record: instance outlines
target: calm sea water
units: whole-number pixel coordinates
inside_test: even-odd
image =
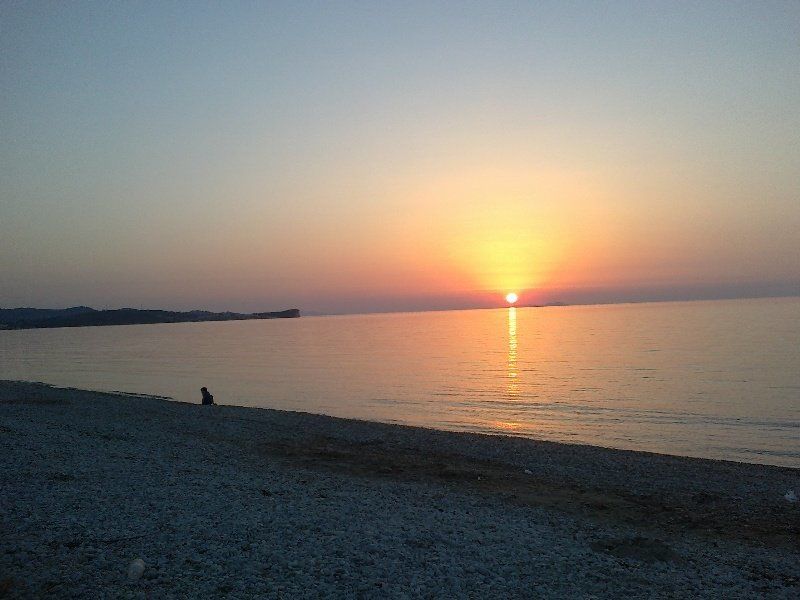
[[[179,400],[200,401],[199,387],[208,386],[219,403],[298,410],[373,420],[677,454],[800,467],[800,298],[726,301],[511,309],[318,317],[284,320],[150,325],[14,331],[0,331],[0,378],[32,380],[98,390],[120,390],[169,396]]]

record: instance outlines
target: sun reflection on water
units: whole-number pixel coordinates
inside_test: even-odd
[[[512,306],[508,308],[508,347],[507,370],[507,392],[510,397],[517,397],[519,394],[519,385],[517,363],[517,321],[516,308]]]

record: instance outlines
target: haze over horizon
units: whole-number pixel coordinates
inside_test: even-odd
[[[394,4],[347,3],[203,4],[4,3],[0,10],[0,267],[0,306],[194,309],[249,311],[295,307],[314,312],[359,312],[500,306],[507,291],[520,293],[520,304],[597,302],[800,295],[800,2],[610,3],[412,3]]]

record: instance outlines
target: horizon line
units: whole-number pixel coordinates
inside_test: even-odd
[[[305,311],[299,308],[301,316],[311,317],[386,314],[401,314],[410,313],[464,311],[473,310],[492,310],[510,308],[562,308],[574,306],[598,306],[636,304],[699,302],[728,301],[764,299],[800,298],[800,292],[793,293],[781,293],[759,294],[736,296],[721,296],[701,298],[691,297],[663,299],[656,298],[583,302],[562,302],[556,301],[538,304],[525,304],[485,306],[451,307],[437,307],[401,310],[394,309],[386,310],[367,310],[334,312],[316,311]],[[123,310],[128,309],[148,311],[153,310],[172,312],[200,312],[223,313],[254,314],[265,312],[280,312],[276,310],[267,311],[261,310],[255,311],[215,310],[194,308],[184,310],[156,308],[134,308],[129,306],[114,308],[106,308],[96,309],[86,304],[78,304],[59,308],[23,306],[5,308],[0,306],[0,310],[19,310],[23,309],[44,310],[67,310],[73,308],[91,308],[95,310]]]
[[[525,304],[447,308],[434,308],[399,310],[379,310],[348,312],[324,312],[314,311],[304,314],[301,308],[301,316],[315,317],[384,314],[399,314],[433,312],[448,312],[478,310],[493,310],[511,308],[565,308],[579,306],[600,306],[634,304],[702,302],[731,301],[746,300],[769,299],[800,298],[800,292],[796,293],[735,296],[725,296],[702,298],[643,299],[611,301],[559,303],[555,302],[540,304]]]

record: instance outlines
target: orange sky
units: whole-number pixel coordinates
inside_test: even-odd
[[[521,293],[521,303],[614,301],[800,293],[800,58],[797,2],[752,6],[708,3],[658,10],[637,4],[622,6],[409,4],[362,11],[351,5],[324,12],[301,5],[198,8],[188,29],[176,7],[54,6],[33,14],[29,5],[2,6],[2,84],[7,93],[0,119],[0,273],[0,305],[194,308],[260,310],[294,306],[320,312],[421,309],[496,305],[509,290]]]

